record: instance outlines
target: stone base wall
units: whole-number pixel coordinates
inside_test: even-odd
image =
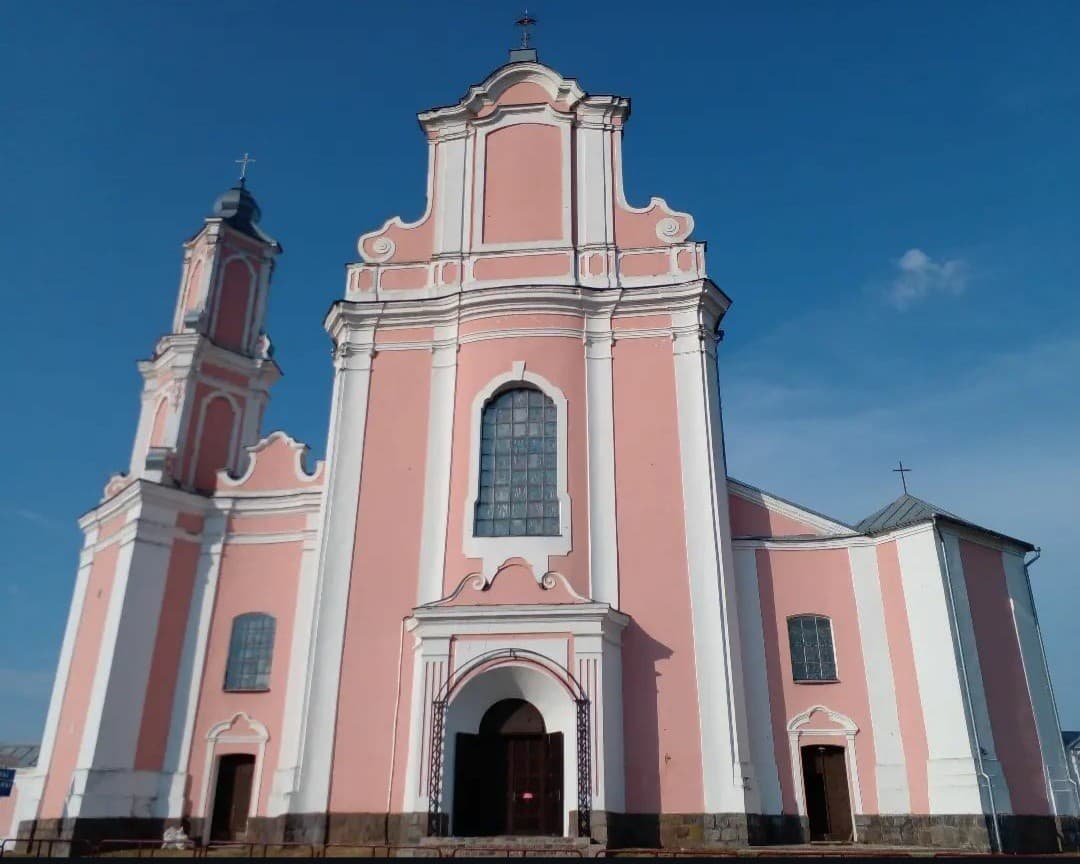
[[[633,814],[596,811],[591,814],[591,842],[611,848],[733,848],[782,844],[793,845],[809,841],[807,819],[788,815],[744,814]],[[361,845],[420,845],[428,835],[428,814],[329,813],[250,818],[245,842]],[[905,846],[988,852],[998,846],[992,818],[979,814],[948,815],[856,815],[857,844],[871,846]],[[75,819],[28,820],[18,826],[19,852],[56,856],[93,854],[104,840],[135,840],[160,842],[165,829],[181,821],[141,818]],[[1004,815],[997,818],[1002,852],[1043,853],[1080,851],[1080,817],[1021,816]],[[199,843],[205,823],[201,817],[183,822],[188,835]],[[570,813],[571,835],[576,834],[576,813]]]

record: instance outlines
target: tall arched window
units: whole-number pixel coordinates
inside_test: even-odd
[[[557,459],[558,424],[556,406],[546,394],[534,388],[520,387],[501,392],[483,407],[481,429],[479,484],[474,523],[474,535],[482,537],[505,536],[557,536],[560,532]]]
[[[276,621],[270,614],[252,612],[239,615],[233,619],[224,687],[225,691],[256,691],[269,689]]]
[[[819,615],[799,615],[788,618],[788,630],[791,653],[792,672],[794,681],[837,681],[837,674],[833,639],[830,618]]]

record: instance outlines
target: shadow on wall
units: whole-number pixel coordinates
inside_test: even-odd
[[[626,800],[625,807],[627,814],[643,814],[633,819],[633,845],[658,845],[660,837],[659,814],[661,810],[659,718],[658,697],[659,662],[672,656],[672,650],[646,633],[636,621],[632,620],[623,634],[624,752]]]

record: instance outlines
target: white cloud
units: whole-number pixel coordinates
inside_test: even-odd
[[[898,272],[888,287],[887,296],[890,303],[901,310],[932,295],[938,294],[959,295],[966,290],[970,269],[963,259],[952,259],[938,262],[918,248],[912,248],[905,252],[896,263]]]

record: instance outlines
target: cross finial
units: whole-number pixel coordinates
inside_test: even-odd
[[[255,162],[256,160],[250,157],[246,151],[242,158],[234,161],[241,166],[240,174],[239,178],[241,186],[244,186],[246,181],[246,173],[248,165]]]
[[[899,473],[901,478],[904,493],[908,495],[908,489],[906,483],[906,473],[910,473],[912,469],[903,467],[902,459],[898,461],[899,467],[896,469],[892,469],[894,473]]]
[[[526,7],[522,16],[514,23],[522,29],[520,49],[529,49],[530,33],[530,28],[537,23],[536,19],[530,16]]]

